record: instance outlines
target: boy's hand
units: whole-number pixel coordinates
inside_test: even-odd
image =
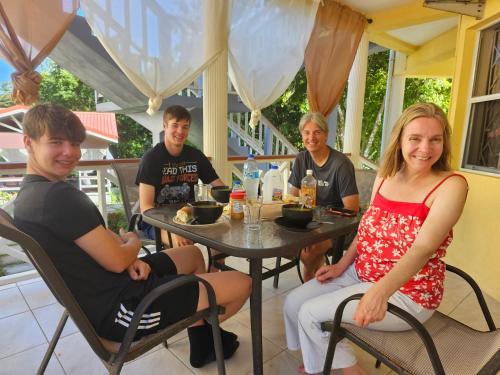
[[[138,236],[135,232],[125,232],[125,230],[121,228],[120,229],[119,233],[123,243],[127,243],[132,241],[136,241],[140,242],[140,240]]]
[[[151,269],[149,265],[139,259],[137,259],[129,266],[128,266],[127,270],[129,274],[132,279],[137,281],[140,280],[146,280],[148,277],[150,273]]]

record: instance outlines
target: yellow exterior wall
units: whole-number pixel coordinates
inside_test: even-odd
[[[500,298],[500,175],[495,176],[463,171],[461,173],[467,178],[469,185],[469,192],[464,212],[454,230],[455,238],[448,251],[447,262],[463,269],[474,277],[484,291],[499,301]],[[453,80],[452,96],[449,117],[453,129],[452,144],[452,152],[454,156],[453,167],[459,169],[460,158],[462,154],[462,140],[467,130],[467,114],[468,96],[471,90],[473,66],[473,61],[476,45],[476,38],[480,29],[500,21],[500,0],[487,0],[484,18],[478,21],[471,17],[462,16],[458,29],[456,49],[456,68]]]
[[[457,28],[453,28],[422,45],[413,53],[408,55],[405,74],[408,77],[418,77],[422,78],[435,77],[452,77],[454,73],[455,63],[455,47],[457,35]]]

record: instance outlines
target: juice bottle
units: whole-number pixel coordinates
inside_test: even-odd
[[[317,183],[316,179],[312,176],[313,171],[309,169],[306,172],[306,176],[302,179],[301,184],[300,194],[301,200],[307,207],[316,207],[316,195]]]

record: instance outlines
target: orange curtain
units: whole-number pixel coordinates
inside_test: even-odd
[[[79,5],[78,0],[0,0],[0,57],[10,63],[16,70],[12,75],[13,88],[12,99],[17,104],[30,105],[38,100],[38,91],[42,76],[34,70],[48,55],[62,37],[74,18]]]
[[[364,16],[337,2],[325,0],[318,8],[315,23],[305,54],[305,67],[308,85],[307,90],[310,111],[320,112],[327,117],[340,100],[343,91],[363,32],[367,22]]]

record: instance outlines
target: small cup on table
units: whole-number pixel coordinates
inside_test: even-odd
[[[256,230],[260,229],[261,220],[262,196],[247,198],[245,206],[245,224],[247,224],[248,228],[252,230]]]

